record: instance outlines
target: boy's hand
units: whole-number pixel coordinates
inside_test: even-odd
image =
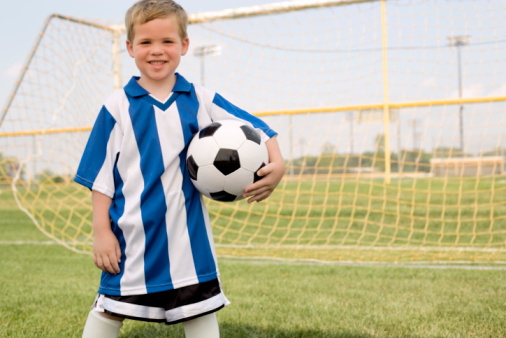
[[[119,265],[121,258],[121,252],[118,240],[111,229],[111,224],[109,214],[109,209],[112,203],[112,199],[109,197],[97,191],[92,191],[93,218],[94,240],[94,262],[97,267],[103,271],[113,274],[117,274],[121,271]]]
[[[259,170],[257,174],[262,177],[260,180],[246,187],[243,196],[245,198],[251,197],[248,200],[249,203],[262,201],[268,198],[272,193],[276,187],[279,183],[284,173],[284,165],[280,165],[277,163],[273,163],[271,162]]]
[[[243,195],[244,199],[249,197],[248,201],[249,203],[262,201],[270,196],[283,177],[285,169],[285,164],[283,159],[275,136],[266,142],[266,144],[268,151],[270,163],[265,166],[258,171],[257,174],[262,177],[260,180],[246,187]]]
[[[95,232],[94,247],[94,262],[97,267],[103,271],[113,274],[118,274],[120,271],[119,263],[121,262],[121,252],[118,240],[114,234],[111,230],[104,230],[99,233]]]

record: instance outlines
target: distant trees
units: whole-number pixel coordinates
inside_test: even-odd
[[[339,154],[335,152],[335,147],[329,144],[325,144],[322,148],[319,156],[305,156],[292,160],[292,174],[319,174],[323,175],[328,174],[356,173],[365,172],[385,172],[385,153],[380,140],[376,151],[368,151],[361,154]],[[391,153],[390,158],[392,172],[430,172],[430,160],[434,155],[420,150],[415,151],[403,150],[399,153]]]
[[[291,174],[316,174],[321,175],[351,173],[378,172],[385,172],[385,138],[383,134],[378,134],[375,139],[375,149],[358,154],[338,153],[335,144],[327,142],[321,146],[319,155],[303,156],[293,159],[289,164]],[[506,157],[506,148],[497,147],[493,149],[483,152],[478,155],[464,152],[458,147],[451,147],[439,146],[428,152],[421,149],[416,149],[410,150],[404,149],[390,154],[390,168],[391,172],[409,173],[420,172],[431,173],[431,159],[436,158],[452,158],[482,156],[502,156]]]
[[[12,180],[16,175],[19,170],[20,166],[19,162],[16,158],[12,157],[5,157],[1,152],[0,154],[0,184],[9,184],[13,181]]]
[[[7,157],[0,152],[0,185],[10,185],[18,173],[21,180],[26,180],[25,170],[21,166],[20,160],[14,157]],[[51,169],[46,169],[41,172],[37,173],[34,177],[34,182],[40,184],[49,184],[69,182],[71,179],[71,175],[62,175],[54,173]]]
[[[62,183],[67,182],[69,178],[56,174],[51,170],[49,169],[45,169],[40,173],[35,175],[35,179],[37,183],[43,184]]]

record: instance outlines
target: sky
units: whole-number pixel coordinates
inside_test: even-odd
[[[125,12],[136,1],[134,0],[36,0],[0,0],[1,8],[0,33],[2,45],[2,51],[0,55],[0,106],[3,107],[11,93],[20,71],[34,45],[39,33],[48,17],[55,13],[77,18],[103,22],[109,24],[122,24]],[[257,5],[276,2],[272,0],[222,0],[218,1],[200,0],[181,0],[177,2],[184,7],[189,14],[194,13]]]

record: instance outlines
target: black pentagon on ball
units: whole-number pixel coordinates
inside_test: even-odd
[[[261,165],[254,174],[254,178],[253,182],[256,182],[262,178],[264,177],[262,176],[260,176],[257,174],[258,170],[259,170],[265,166],[267,164],[263,163]]]
[[[227,191],[219,191],[221,192],[210,193],[211,198],[214,200],[224,202],[230,202],[234,201],[237,197],[237,196],[231,194],[226,192]]]
[[[195,182],[197,179],[198,168],[199,168],[192,155],[187,158],[187,165],[190,176]]]
[[[213,164],[224,176],[228,175],[237,170],[241,167],[239,156],[237,150],[231,149],[222,148],[218,152],[214,160]]]
[[[258,144],[262,143],[261,142],[261,138],[258,132],[254,129],[251,127],[247,125],[243,125],[239,128],[241,128],[243,132],[247,139]]]
[[[221,124],[218,122],[214,122],[203,128],[199,133],[199,137],[200,139],[206,137],[213,136],[216,131],[221,127]]]

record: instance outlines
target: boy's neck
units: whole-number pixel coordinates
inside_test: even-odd
[[[162,81],[149,81],[142,77],[137,81],[138,84],[150,93],[154,97],[161,101],[167,98],[172,91],[174,87],[176,80],[176,74]]]

